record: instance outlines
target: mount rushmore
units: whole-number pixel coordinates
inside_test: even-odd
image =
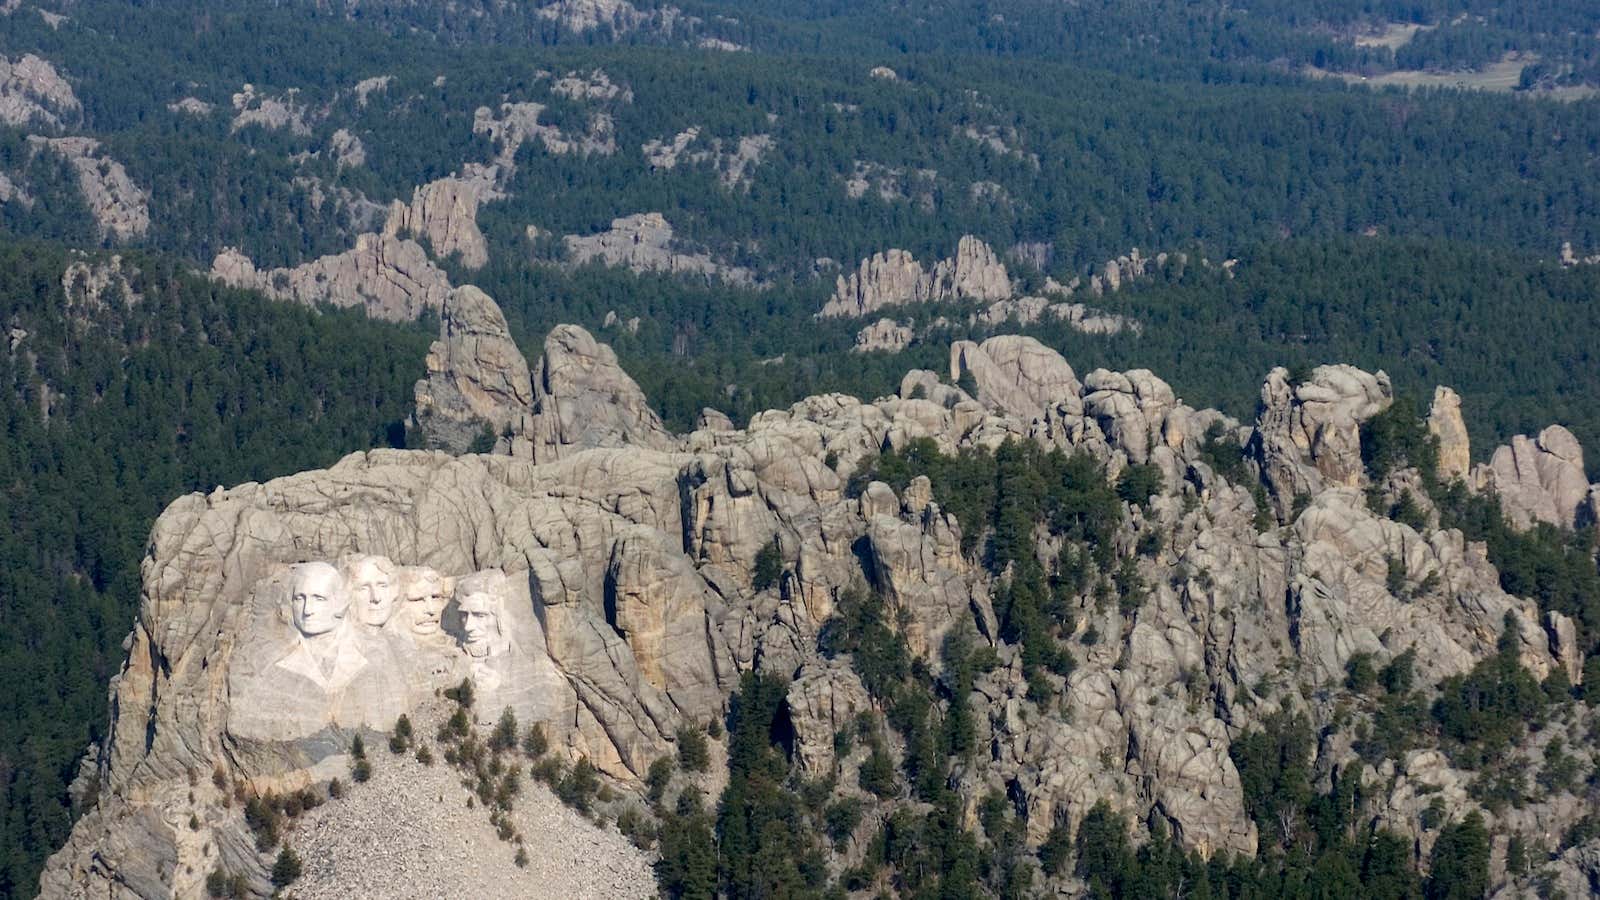
[[[948,372],[910,371],[896,394],[870,401],[828,394],[754,416],[743,429],[708,409],[693,434],[671,435],[608,348],[574,325],[555,328],[530,367],[489,296],[468,286],[450,293],[417,390],[413,436],[428,449],[355,452],[328,469],[177,498],[155,524],[144,561],[141,606],[113,692],[108,735],[88,767],[100,793],[41,879],[45,897],[196,897],[211,870],[248,873],[252,892],[269,893],[267,871],[238,812],[197,771],[257,794],[314,786],[348,770],[351,737],[381,733],[440,690],[470,677],[484,726],[509,707],[521,723],[543,723],[556,754],[589,761],[616,791],[640,792],[652,762],[673,752],[682,730],[722,719],[743,672],[762,671],[786,678],[790,760],[807,776],[858,772],[868,751],[835,740],[874,701],[846,660],[823,652],[818,640],[847,591],[880,595],[911,653],[934,672],[956,631],[996,649],[998,663],[972,682],[979,754],[953,778],[969,806],[995,788],[1013,799],[1032,847],[1103,800],[1202,854],[1256,854],[1260,840],[1229,745],[1280,711],[1304,715],[1316,726],[1315,767],[1323,782],[1346,769],[1361,773],[1375,821],[1407,837],[1422,860],[1438,835],[1427,810],[1441,796],[1455,816],[1481,809],[1493,830],[1496,878],[1515,889],[1504,858],[1514,834],[1554,846],[1586,810],[1569,795],[1490,811],[1468,793],[1472,776],[1435,748],[1366,763],[1353,747],[1346,670],[1358,656],[1384,664],[1410,652],[1419,683],[1432,685],[1504,650],[1536,677],[1584,678],[1572,619],[1504,590],[1482,547],[1441,524],[1407,468],[1377,484],[1362,465],[1362,425],[1395,402],[1388,377],[1340,365],[1266,376],[1254,423],[1188,405],[1150,371],[1076,373],[1063,357],[1027,336],[954,344]],[[1020,649],[1002,638],[992,594],[1007,576],[986,570],[924,476],[903,487],[851,478],[879,454],[923,440],[947,455],[1022,442],[1092,457],[1110,479],[1138,465],[1161,475],[1149,499],[1121,503],[1115,549],[1149,589],[1136,608],[1075,595],[1071,674],[1052,678],[1061,700],[1047,707],[1031,695]],[[1514,444],[1472,469],[1457,397],[1441,388],[1428,421],[1446,471],[1476,492],[1494,492],[1519,521],[1591,522],[1597,509],[1575,441],[1559,427]],[[1553,858],[1541,876],[1577,889],[1597,876],[1592,841]],[[1242,450],[1242,464],[1224,473],[1212,455],[1219,437]],[[1382,513],[1405,492],[1424,506],[1404,523]],[[775,547],[782,575],[758,580],[758,559]],[[1580,734],[1594,715],[1581,707],[1566,728]],[[482,434],[491,452],[465,453]],[[1039,553],[1061,551],[1041,532]]]

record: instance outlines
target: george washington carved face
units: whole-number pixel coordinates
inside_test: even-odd
[[[332,631],[342,623],[348,610],[350,599],[339,571],[327,563],[314,562],[295,566],[291,583],[291,612],[295,627],[306,637],[312,637]]]
[[[348,584],[352,600],[357,606],[359,618],[364,624],[376,628],[381,628],[388,624],[395,611],[400,589],[397,566],[385,556],[357,556],[346,561],[345,566]]]

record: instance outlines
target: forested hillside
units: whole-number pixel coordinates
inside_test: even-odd
[[[0,316],[9,331],[7,352],[0,354],[0,404],[6,424],[0,458],[6,490],[0,504],[0,668],[6,675],[0,688],[0,848],[0,896],[32,896],[42,858],[62,843],[75,815],[65,791],[88,744],[104,735],[107,680],[119,670],[140,587],[139,564],[151,523],[169,500],[184,493],[330,464],[349,451],[403,440],[410,388],[430,336],[423,329],[380,325],[355,316],[263,304],[259,298],[210,284],[157,257],[123,256],[118,279],[98,298],[63,290],[62,273],[80,259],[99,269],[104,257],[82,257],[36,244],[8,244],[0,248]]]

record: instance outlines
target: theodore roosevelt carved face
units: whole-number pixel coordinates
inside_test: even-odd
[[[366,625],[381,628],[388,624],[395,611],[400,586],[397,566],[385,556],[356,556],[345,562],[350,594],[357,607],[360,620]]]
[[[291,608],[293,623],[303,636],[313,637],[327,633],[338,627],[346,616],[350,599],[339,571],[327,563],[313,562],[295,566],[291,588]]]
[[[431,636],[441,631],[442,615],[449,598],[449,586],[446,578],[433,569],[424,567],[410,567],[403,572],[404,596],[412,633],[419,636]]]

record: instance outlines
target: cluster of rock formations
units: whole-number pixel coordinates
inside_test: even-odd
[[[1086,332],[1110,334],[1139,327],[1133,320],[1076,304],[1053,302],[1040,296],[1021,296],[1004,263],[987,243],[969,234],[960,239],[955,256],[935,262],[928,270],[907,251],[894,248],[862,260],[856,272],[837,277],[835,291],[817,315],[821,317],[864,317],[889,307],[957,300],[971,300],[989,304],[971,320],[993,325],[1013,319],[1027,325],[1047,317],[1064,320]],[[1118,290],[1133,280],[1151,275],[1170,264],[1187,265],[1187,255],[1162,253],[1146,258],[1137,249],[1104,263],[1086,281],[1077,276],[1064,285],[1047,278],[1043,292],[1065,298],[1085,288],[1098,297]],[[1030,260],[1048,256],[1048,249],[1033,248],[1021,257]]]
[[[669,140],[654,139],[640,146],[647,165],[653,170],[671,170],[683,163],[698,164],[709,163],[724,186],[730,189],[747,188],[750,182],[750,172],[775,145],[774,139],[766,134],[741,136],[734,147],[724,150],[724,140],[713,137],[701,142],[701,127],[692,125]]]
[[[1186,848],[1253,854],[1259,845],[1229,743],[1279,709],[1304,713],[1318,728],[1317,771],[1359,770],[1381,822],[1411,837],[1423,859],[1438,831],[1423,825],[1431,796],[1446,793],[1453,817],[1477,807],[1463,787],[1472,777],[1432,749],[1370,767],[1351,750],[1342,685],[1352,655],[1369,652],[1378,665],[1415,648],[1418,683],[1431,684],[1492,654],[1507,617],[1520,625],[1519,659],[1534,673],[1582,677],[1571,621],[1503,591],[1484,551],[1453,530],[1405,525],[1370,511],[1360,453],[1360,425],[1393,401],[1387,377],[1344,366],[1320,366],[1298,385],[1277,369],[1264,380],[1262,411],[1253,425],[1186,404],[1148,370],[1077,372],[1049,347],[1019,335],[952,345],[949,372],[910,371],[895,395],[868,402],[832,393],[755,415],[743,429],[709,409],[691,435],[670,435],[610,351],[576,326],[557,327],[533,367],[518,352],[492,299],[470,287],[449,293],[417,393],[416,430],[430,445],[459,451],[488,429],[494,453],[458,456],[430,450],[356,452],[329,469],[177,499],[154,526],[128,662],[114,681],[110,733],[97,758],[101,797],[43,875],[45,896],[160,896],[188,890],[217,864],[266,877],[240,820],[183,773],[217,769],[257,790],[302,786],[341,766],[351,733],[384,728],[418,693],[467,667],[525,722],[545,721],[559,753],[588,758],[624,790],[637,790],[651,761],[672,752],[677,729],[722,716],[741,673],[754,669],[791,678],[787,708],[796,764],[851,791],[867,748],[837,754],[833,736],[873,704],[846,660],[825,658],[816,640],[842,592],[871,586],[914,652],[938,672],[944,637],[957,628],[996,648],[1000,666],[978,676],[969,699],[982,750],[957,776],[970,815],[985,792],[1001,789],[1018,805],[1032,845],[1103,798],[1139,825],[1160,820]],[[1158,467],[1165,483],[1146,503],[1124,506],[1117,542],[1150,590],[1136,610],[1076,596],[1077,639],[1057,710],[1030,701],[1019,649],[998,641],[992,576],[963,549],[960,523],[941,510],[925,477],[898,492],[882,482],[848,494],[845,481],[872,455],[922,437],[948,452],[1021,440],[1096,456],[1113,476],[1134,463]],[[359,662],[333,652],[331,669],[304,663],[307,580],[335,581],[314,563],[349,554],[393,560],[400,583],[438,585],[417,602],[440,608],[433,656],[415,626],[436,616],[386,619],[370,572],[343,576],[357,588]],[[1485,483],[1515,508],[1517,491],[1543,491],[1558,516],[1576,493],[1562,467],[1578,455],[1554,429],[1508,452],[1519,480]],[[1580,804],[1552,802],[1488,815],[1500,860],[1510,829],[1547,842],[1583,814]],[[1207,440],[1219,432],[1245,447],[1245,468],[1267,485],[1276,515],[1263,532],[1250,485],[1230,482],[1207,463]],[[1467,447],[1455,395],[1442,391],[1429,421],[1455,474]],[[775,541],[785,569],[777,584],[755,588],[755,558]],[[358,686],[366,666],[398,665],[387,690]],[[515,662],[491,673],[472,647]],[[1573,879],[1596,871],[1592,857],[1569,860]],[[1153,554],[1128,550],[1150,533],[1164,538]],[[859,837],[879,827],[882,808],[872,803]],[[491,610],[499,629],[471,624],[480,607]],[[1408,596],[1393,596],[1394,565],[1402,566]]]
[[[476,221],[481,204],[501,198],[516,170],[516,156],[528,141],[538,141],[550,154],[611,154],[617,151],[609,114],[593,112],[588,134],[574,137],[539,121],[545,105],[532,102],[505,103],[497,111],[481,106],[474,113],[473,133],[485,135],[496,145],[496,154],[488,163],[466,163],[454,174],[416,187],[409,202],[395,200],[388,208],[381,231],[358,234],[353,249],[290,267],[261,271],[237,248],[225,248],[213,261],[211,276],[230,285],[259,290],[275,298],[313,305],[360,306],[375,318],[413,320],[425,309],[439,309],[451,287],[446,274],[428,256],[454,257],[468,269],[480,268],[488,262],[488,244]],[[569,74],[552,89],[572,93],[582,85],[583,96],[630,103],[632,91],[613,83],[598,69],[584,79]],[[341,128],[329,141],[329,150],[341,166],[362,165],[366,152],[357,136]],[[390,80],[380,77],[359,82],[354,91],[362,103],[371,92],[386,89]],[[262,117],[278,108],[248,89],[247,112]]]
[[[540,18],[557,23],[567,30],[577,33],[589,32],[605,27],[615,35],[620,36],[645,29],[671,32],[676,25],[688,18],[677,7],[661,4],[644,11],[626,0],[555,0],[540,5],[536,12]]]
[[[1079,289],[1083,281],[1076,278],[1066,286],[1047,279],[1045,290],[1056,298],[1020,294],[1004,264],[986,242],[969,235],[959,241],[956,254],[925,269],[910,253],[895,248],[863,260],[855,273],[837,276],[835,291],[817,315],[821,317],[863,317],[892,307],[955,300],[971,300],[987,304],[967,315],[967,324],[997,327],[1013,322],[1025,326],[1048,320],[1062,322],[1083,333],[1105,335],[1141,331],[1137,320],[1083,304],[1063,301]],[[950,326],[949,318],[941,315],[925,324],[919,332],[915,322],[881,318],[859,330],[853,350],[898,352],[917,338]],[[1168,263],[1166,253],[1149,260],[1135,251],[1106,263],[1098,273],[1090,276],[1089,287],[1097,297]]]
[[[25,54],[14,61],[0,54],[0,122],[16,127],[43,126],[60,128],[66,122],[81,116],[82,106],[67,80],[47,61],[33,54]]]
[[[858,199],[871,193],[886,202],[913,200],[925,212],[931,213],[935,207],[935,189],[937,185],[937,170],[929,168],[910,171],[873,162],[856,160],[849,176],[844,179],[844,187],[847,198]]]
[[[149,193],[136,184],[121,163],[105,154],[99,142],[91,137],[28,135],[27,142],[31,153],[50,152],[64,159],[74,172],[81,193],[104,241],[130,241],[143,236],[150,227]],[[32,53],[13,60],[0,54],[0,123],[16,127],[38,127],[59,134],[82,119],[82,105],[66,78],[49,62]],[[33,193],[4,173],[0,173],[0,203],[14,202],[31,207],[34,201]]]
[[[822,318],[867,316],[885,307],[965,299],[987,302],[1011,299],[1015,290],[1004,265],[986,243],[969,235],[961,238],[954,256],[936,262],[927,270],[907,250],[891,249],[863,260],[854,274],[838,276],[835,291],[817,315]]]
[[[312,134],[312,128],[306,117],[312,113],[298,99],[298,91],[292,88],[282,96],[271,96],[258,91],[253,84],[247,83],[230,98],[235,115],[231,123],[231,130],[236,132],[246,127],[257,126],[270,130],[286,130],[295,135],[308,136]]]
[[[360,234],[353,249],[340,254],[322,257],[296,267],[258,270],[249,258],[234,248],[225,249],[213,262],[211,276],[231,286],[260,291],[275,299],[313,305],[329,304],[340,307],[362,307],[370,317],[394,321],[414,320],[426,309],[440,309],[451,288],[447,275],[433,264],[424,248],[414,241],[398,237],[393,217],[383,234]]]
[[[718,260],[706,253],[688,252],[678,247],[672,226],[659,211],[629,215],[613,219],[608,230],[590,235],[565,235],[562,240],[567,262],[577,267],[595,260],[607,266],[626,268],[636,273],[660,273],[697,276],[751,288],[757,284],[756,273],[750,269]]]
[[[104,153],[99,142],[93,138],[77,136],[52,138],[28,136],[29,148],[53,152],[67,161],[75,173],[80,191],[89,208],[103,239],[110,241],[129,241],[143,236],[150,228],[149,193],[133,181],[122,164]]]
[[[1571,242],[1563,242],[1560,250],[1559,259],[1561,266],[1568,268],[1579,265],[1600,265],[1600,253],[1586,256],[1580,256],[1575,253]]]

